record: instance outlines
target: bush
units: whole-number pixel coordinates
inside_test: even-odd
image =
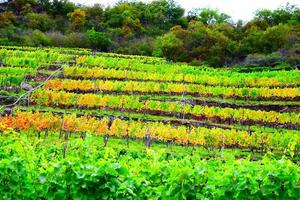
[[[42,32],[38,30],[34,30],[31,35],[27,36],[24,37],[24,39],[25,45],[32,46],[49,46],[50,44],[50,39],[47,35]]]
[[[274,66],[279,63],[282,62],[284,62],[284,58],[277,52],[269,54],[251,54],[247,56],[245,60],[245,64],[250,65],[267,66]]]
[[[154,42],[153,39],[154,38],[148,37],[147,38],[130,40],[116,50],[117,53],[135,55],[140,55],[149,56],[152,54]]]
[[[185,61],[187,56],[187,54],[185,50],[183,44],[184,46],[183,41],[176,37],[177,36],[173,33],[171,32],[157,38],[154,44],[154,49],[152,55],[157,57],[161,57],[162,56],[168,59],[175,61]]]
[[[4,38],[0,38],[0,45],[5,45],[3,46],[9,45],[7,46],[11,45],[12,46],[17,44],[17,43],[12,41],[8,38],[6,37],[2,37]]]
[[[106,33],[102,32],[98,32],[94,30],[94,28],[86,32],[85,36],[86,36],[89,47],[93,48],[94,49],[98,49],[103,51],[107,51],[110,46],[111,46],[112,42],[108,35]]]
[[[62,47],[66,46],[65,41],[66,43],[66,36],[64,35],[60,32],[49,32],[45,34],[49,37],[50,41],[50,45],[53,46]]]
[[[65,47],[74,47],[83,48],[88,47],[87,43],[87,39],[85,35],[86,34],[81,33],[73,32],[67,35],[65,35],[64,40]]]
[[[52,28],[54,24],[53,23],[49,16],[45,13],[40,14],[38,13],[28,13],[26,16],[26,24],[29,29],[37,29],[42,31],[46,31],[51,29],[51,26]]]

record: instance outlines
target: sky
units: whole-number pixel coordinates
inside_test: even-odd
[[[234,21],[241,19],[245,21],[248,21],[253,18],[254,14],[253,14],[256,10],[261,9],[269,9],[273,10],[281,6],[286,4],[288,2],[294,5],[300,6],[300,0],[176,0],[187,12],[193,8],[201,8],[205,7],[210,8],[217,9],[221,12],[228,14],[232,17]],[[96,3],[99,3],[106,6],[111,5],[119,1],[117,0],[70,0],[73,2],[82,4],[87,5],[92,5]],[[143,0],[141,1],[148,2],[152,0]]]

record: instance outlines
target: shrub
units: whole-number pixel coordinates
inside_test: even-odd
[[[81,33],[73,32],[69,34],[64,37],[64,43],[66,47],[74,47],[83,48],[87,47],[87,40],[85,34]]]
[[[107,51],[110,46],[111,46],[112,42],[108,35],[106,33],[102,32],[98,32],[94,30],[94,28],[90,30],[85,33],[89,47],[93,48],[94,49],[99,49],[105,51]]]
[[[50,44],[50,39],[47,35],[42,32],[38,30],[34,30],[31,35],[27,36],[24,37],[24,41],[26,45],[31,46],[49,46]]]

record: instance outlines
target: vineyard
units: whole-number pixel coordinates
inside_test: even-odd
[[[1,106],[0,129],[0,189],[3,199],[300,199],[300,70],[245,72],[235,68],[212,68],[205,66],[192,66],[180,63],[172,63],[162,58],[94,52],[87,49],[19,47],[0,47],[0,102]]]

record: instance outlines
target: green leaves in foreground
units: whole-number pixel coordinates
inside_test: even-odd
[[[232,159],[224,160],[219,159],[201,160],[199,156],[191,155],[166,158],[165,152],[156,152],[152,150],[142,150],[137,154],[128,149],[126,154],[121,156],[112,148],[96,149],[91,138],[84,141],[74,139],[68,144],[71,152],[65,159],[52,153],[63,146],[54,140],[49,144],[41,140],[31,143],[22,137],[14,137],[7,135],[0,137],[0,186],[1,199],[103,199],[234,199],[298,199],[300,195],[300,167],[286,159],[276,160],[265,158],[260,161],[252,162],[247,159],[243,160],[236,160]]]

